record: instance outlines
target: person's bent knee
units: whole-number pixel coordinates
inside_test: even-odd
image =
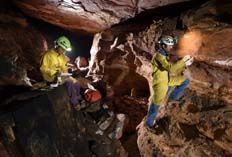
[[[188,79],[184,80],[182,84],[187,86],[188,84],[189,86],[190,81],[191,80]]]

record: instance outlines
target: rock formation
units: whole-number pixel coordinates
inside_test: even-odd
[[[0,130],[3,135],[3,143],[7,148],[8,154],[13,157],[24,156],[80,156],[87,157],[95,155],[98,156],[118,156],[125,157],[126,153],[119,140],[110,140],[107,135],[101,135],[97,133],[98,127],[96,123],[87,113],[80,111],[75,111],[69,103],[69,98],[65,85],[52,90],[44,91],[35,90],[33,91],[13,86],[7,90],[12,90],[11,95],[8,95],[2,98],[0,117]],[[3,112],[4,109],[9,111],[7,112]],[[18,94],[14,93],[17,89]]]
[[[23,15],[10,10],[6,7],[1,10],[0,15],[0,38],[1,42],[0,51],[0,101],[0,156],[8,157],[35,156],[81,156],[85,157],[94,156],[117,156],[126,157],[127,154],[118,139],[112,139],[108,136],[113,130],[117,128],[117,122],[115,118],[110,128],[106,128],[107,134],[100,132],[96,120],[87,113],[82,111],[76,111],[70,104],[68,95],[64,85],[52,90],[46,89],[42,90],[38,90],[35,84],[41,81],[41,75],[39,70],[41,54],[48,49],[46,37],[42,33],[31,26]]]
[[[189,33],[186,33],[180,41],[180,47],[179,51],[180,55],[186,54],[189,52],[193,54],[195,58],[195,63],[190,69],[190,76],[191,84],[189,88],[191,92],[186,93],[185,98],[182,103],[172,104],[168,104],[161,113],[162,117],[158,123],[157,133],[155,133],[145,129],[142,123],[138,132],[139,136],[138,141],[138,145],[140,149],[141,155],[146,156],[230,156],[231,152],[231,119],[231,78],[232,74],[231,67],[231,33],[232,29],[230,21],[226,18],[230,14],[228,9],[231,5],[214,2],[210,2],[203,5],[200,9],[187,13],[183,17],[183,25],[187,26]]]
[[[24,85],[28,84],[27,78],[30,77],[31,79],[40,80],[41,77],[39,73],[40,60],[37,58],[41,58],[41,54],[47,49],[47,42],[42,33],[38,31],[30,26],[25,18],[21,14],[9,11],[7,7],[1,10],[0,15],[0,21],[1,25],[0,30],[0,39],[1,43],[0,50],[0,62],[1,66],[0,75],[0,84],[3,85],[11,84],[12,85],[20,85],[24,84]]]
[[[122,26],[115,27],[98,35],[99,41],[97,50],[92,47],[92,50],[96,50],[95,61],[97,65],[95,68],[99,65],[102,68],[97,68],[96,72],[103,70],[105,79],[112,78],[114,82],[108,81],[120,94],[127,94],[135,97],[140,95],[134,94],[135,89],[141,84],[141,80],[136,80],[137,84],[131,88],[128,86],[131,84],[126,81],[132,82],[136,77],[132,74],[133,72],[146,79],[151,86],[151,76],[150,59],[153,54],[155,42],[161,34],[169,34],[179,36],[179,44],[177,50],[178,55],[182,56],[188,54],[194,55],[195,60],[194,64],[190,67],[186,73],[191,81],[189,92],[187,92],[183,101],[179,103],[170,104],[163,108],[160,114],[161,119],[159,123],[158,134],[147,130],[143,123],[140,125],[138,133],[138,144],[141,156],[228,156],[231,152],[231,125],[230,121],[231,95],[231,71],[231,29],[231,3],[227,2],[223,3],[216,1],[211,1],[194,10],[187,11],[179,17],[167,18],[155,21],[143,31],[133,31],[137,29],[136,24],[132,27],[128,26],[122,30]],[[129,88],[130,93],[124,93],[120,87]],[[124,75],[122,80],[120,75],[116,75],[118,69]],[[118,107],[119,109],[122,104],[117,103]],[[180,28],[176,30],[177,24]],[[115,69],[109,68],[114,66]],[[120,83],[116,82],[121,79]]]
[[[85,0],[52,0],[48,1],[44,0],[35,0],[37,1],[24,0],[16,1],[16,3],[24,12],[30,16],[32,16],[62,27],[74,30],[80,30],[93,33],[99,32],[111,27],[113,25],[134,17],[138,14],[146,10],[153,9],[159,7],[182,2],[188,1],[190,0],[182,0],[162,1],[154,0],[156,1],[146,0],[132,0],[134,1],[120,0],[121,1],[115,0],[105,1],[99,0],[95,1]]]

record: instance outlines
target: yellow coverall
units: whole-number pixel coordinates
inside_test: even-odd
[[[153,89],[154,93],[152,97],[152,100],[153,104],[160,105],[161,105],[165,98],[167,93],[169,85],[170,86],[175,86],[179,85],[185,81],[186,79],[182,74],[185,68],[185,64],[183,60],[180,60],[172,64],[173,63],[169,63],[169,56],[166,56],[158,52],[153,56],[152,60],[151,64],[152,62],[153,74],[152,72],[153,78]]]
[[[53,82],[55,79],[57,71],[62,72],[66,72],[68,71],[67,62],[68,62],[67,58],[64,54],[60,54],[56,52],[56,51],[52,49],[52,50],[47,51],[44,55],[41,60],[41,65],[40,70],[44,79],[45,80],[49,82]]]

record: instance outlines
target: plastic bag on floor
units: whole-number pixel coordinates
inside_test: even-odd
[[[116,125],[115,130],[107,136],[109,136],[109,138],[118,140],[119,139],[122,137],[123,131],[124,126],[126,118],[125,114],[117,114],[117,116],[116,116],[119,121],[118,122]]]

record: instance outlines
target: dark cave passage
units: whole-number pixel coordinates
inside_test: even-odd
[[[40,20],[33,18],[27,17],[28,22],[29,22],[31,27],[35,28],[39,31],[44,33],[43,34],[46,38],[48,41],[48,48],[54,47],[53,46],[54,42],[58,37],[63,36],[63,35],[68,37],[72,43],[72,52],[68,52],[67,55],[71,60],[72,63],[74,61],[76,57],[80,56],[85,57],[89,59],[90,57],[90,51],[92,44],[93,38],[93,34],[89,34],[85,33],[75,32],[68,30],[66,30],[60,27],[55,26]]]

